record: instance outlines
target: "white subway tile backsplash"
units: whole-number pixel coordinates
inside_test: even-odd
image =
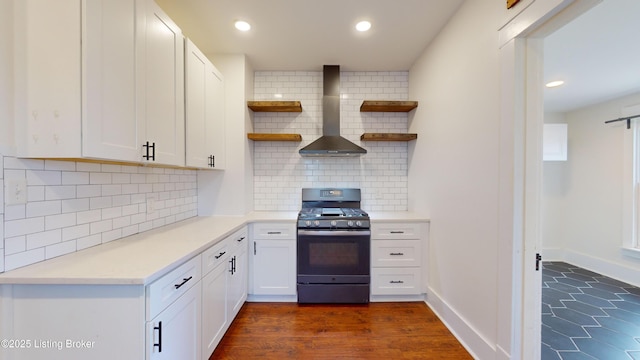
[[[26,217],[30,218],[49,215],[60,214],[62,208],[60,200],[56,200],[52,201],[44,201],[28,202],[26,205]]]
[[[8,255],[5,255],[5,271],[13,270],[14,269],[31,264],[45,260],[45,247],[34,249]]]
[[[51,245],[45,247],[45,259],[49,259],[74,252],[77,250],[77,245],[75,240],[71,240],[73,241],[69,241]]]
[[[26,235],[11,237],[6,237],[4,242],[5,244],[5,255],[9,255],[17,253],[26,251]]]
[[[368,150],[367,154],[358,158],[301,158],[297,151],[322,135],[322,71],[259,71],[254,74],[254,100],[273,100],[276,93],[283,94],[282,100],[301,100],[303,113],[254,113],[254,131],[271,133],[290,132],[302,134],[302,143],[254,142],[254,196],[255,210],[297,210],[300,205],[301,187],[354,187],[362,189],[363,198],[362,205],[364,209],[391,211],[407,211],[407,144],[403,142],[360,142],[360,135],[365,132],[406,132],[408,128],[408,115],[404,113],[360,113],[359,108],[363,100],[408,100],[408,72],[341,72],[341,135]],[[371,194],[382,194],[393,189],[399,189],[393,199],[381,199]]]
[[[185,219],[197,215],[197,172],[192,170],[153,168],[136,166],[50,160],[19,159],[0,155],[0,188],[7,179],[25,179],[27,183],[27,204],[0,206],[0,234],[4,234],[0,247],[0,272],[76,251]],[[146,196],[158,199],[160,208],[152,215],[146,213]],[[0,195],[0,204],[4,204],[4,198]]]
[[[62,234],[60,229],[57,229],[38,233],[30,234],[26,236],[26,245],[28,250],[45,247],[53,244],[60,243],[62,238]]]
[[[66,213],[64,214],[45,216],[45,230],[57,229],[76,225],[77,213]]]

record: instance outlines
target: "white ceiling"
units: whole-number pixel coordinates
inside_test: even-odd
[[[414,62],[458,8],[464,0],[403,0],[399,1],[381,0],[155,0],[180,27],[185,35],[190,38],[205,54],[222,53],[244,53],[255,70],[313,70],[320,71],[325,64],[340,65],[343,70],[358,71],[383,71],[408,70]],[[252,29],[247,33],[241,33],[232,26],[238,18],[252,23]],[[353,28],[359,20],[370,20],[373,29],[366,33],[359,33]]]
[[[545,111],[554,112],[565,112],[630,94],[640,92],[640,0],[605,0],[578,18],[544,39],[545,73],[544,78],[545,82],[553,80],[564,80],[565,84],[559,88],[545,89]]]
[[[227,53],[245,53],[255,70],[321,70],[324,64],[339,64],[343,70],[358,71],[408,70],[417,58],[465,0],[315,0],[156,0],[159,4],[205,54]],[[564,112],[640,91],[640,0],[603,0],[600,4],[545,39],[545,81],[561,79],[566,82],[561,88],[545,89],[545,111]],[[232,26],[236,19],[248,20],[253,27],[249,33],[241,33]],[[356,22],[365,19],[374,24],[368,33],[359,33],[353,29]]]

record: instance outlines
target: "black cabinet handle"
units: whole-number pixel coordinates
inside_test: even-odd
[[[183,282],[179,284],[176,284],[174,285],[176,289],[178,289],[188,282],[188,281],[192,279],[192,276],[191,276],[187,278],[183,278]]]
[[[388,283],[393,284],[402,284],[405,282],[401,280],[396,281],[392,280]]]
[[[396,252],[398,253],[391,253],[388,255],[393,256],[402,256],[405,254],[401,252]]]
[[[244,237],[245,236],[241,237],[238,239],[237,238],[237,242],[241,242],[246,238]]]
[[[236,271],[235,263],[236,257],[237,256],[233,256],[229,261],[230,265],[230,268],[229,272],[233,275]]]
[[[274,235],[281,234],[281,231],[270,231],[266,233],[269,235]]]
[[[215,156],[213,155],[209,155],[208,160],[208,166],[213,168],[214,166],[215,168]]]
[[[214,255],[215,259],[219,259],[221,257],[225,254],[227,253],[225,252],[220,252],[219,255],[215,256]]]
[[[146,148],[145,155],[143,155],[143,158],[147,160],[155,161],[155,143],[148,144],[150,143],[147,140],[146,144],[141,145]],[[151,155],[150,152],[150,148],[151,150]]]
[[[158,322],[158,326],[154,327],[154,331],[157,330],[158,330],[158,343],[154,343],[153,346],[154,347],[158,347],[158,352],[162,352],[162,321]]]
[[[257,255],[257,245],[255,240],[254,243],[254,255]]]
[[[405,232],[403,231],[390,231],[391,234],[402,234]]]

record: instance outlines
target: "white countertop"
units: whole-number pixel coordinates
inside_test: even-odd
[[[98,285],[147,285],[179,265],[207,249],[249,223],[255,222],[296,220],[298,212],[253,212],[245,216],[221,216],[192,218],[142,233],[17,269],[0,274],[0,284],[67,284]],[[370,213],[371,220],[398,221],[428,221],[426,217],[419,214],[406,212]]]

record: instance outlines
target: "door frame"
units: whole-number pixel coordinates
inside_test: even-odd
[[[603,0],[538,0],[533,2],[499,30],[499,51],[501,74],[500,144],[499,245],[499,258],[511,260],[499,264],[498,282],[506,286],[500,286],[499,305],[511,301],[511,318],[498,318],[498,344],[509,344],[511,349],[500,349],[499,353],[506,358],[517,359],[540,359],[541,346],[541,272],[536,270],[536,255],[540,253],[541,241],[542,151],[542,132],[544,120],[543,92],[544,38]]]

